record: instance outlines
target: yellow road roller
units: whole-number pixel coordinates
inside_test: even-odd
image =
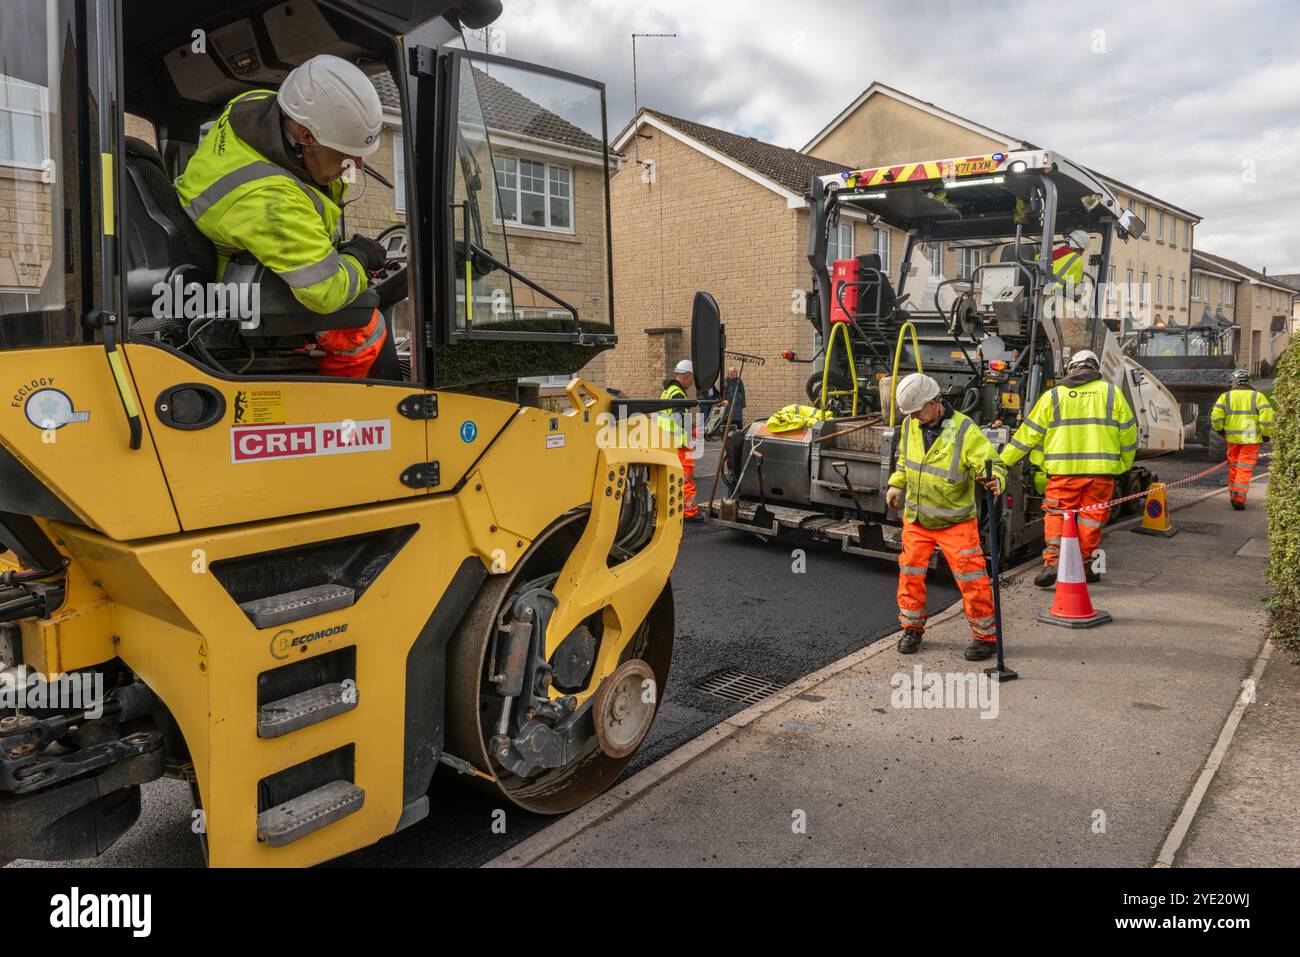
[[[612,173],[601,83],[466,47],[464,32],[487,27],[501,11],[497,0],[221,0],[8,0],[0,12],[0,53],[9,104],[22,115],[15,160],[0,175],[0,382],[0,859],[82,860],[103,853],[139,818],[142,785],[166,775],[191,783],[194,827],[211,866],[308,866],[370,844],[428,815],[430,782],[440,763],[530,812],[562,814],[608,788],[646,737],[667,681],[675,631],[670,575],[682,533],[682,473],[673,449],[660,447],[650,414],[672,402],[618,398],[573,374],[615,343],[608,179]],[[225,136],[225,105],[249,91],[273,91],[297,65],[327,53],[363,70],[384,105],[379,150],[343,173],[338,234],[379,236],[385,258],[350,304],[327,315],[306,308],[282,275],[206,237],[174,185],[206,136]],[[383,347],[364,377],[321,374],[321,333],[382,323]],[[715,376],[722,351],[716,303],[700,294],[692,323],[697,377]]]

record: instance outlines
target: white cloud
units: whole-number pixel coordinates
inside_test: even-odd
[[[1196,246],[1274,273],[1300,271],[1300,234],[1292,222],[1300,203],[1300,62],[1300,19],[1286,0],[1140,4],[1107,0],[1086,7],[1018,1],[989,5],[918,0],[897,6],[825,0],[722,2],[655,0],[634,4],[615,0],[513,0],[496,28],[505,33],[509,55],[571,70],[607,82],[611,130],[618,130],[632,115],[631,33],[677,33],[677,38],[638,41],[639,95],[641,104],[797,149],[876,79],[978,122],[1049,148],[1203,216]],[[1243,182],[1243,163],[1252,162],[1256,182]]]

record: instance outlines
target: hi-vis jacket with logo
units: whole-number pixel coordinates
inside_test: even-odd
[[[203,140],[176,184],[184,210],[217,248],[219,279],[233,253],[247,251],[285,280],[302,306],[321,314],[333,312],[351,303],[367,285],[365,270],[353,256],[338,253],[335,247],[347,185],[341,178],[324,189],[303,180],[268,159],[236,135],[230,121],[231,109],[239,102],[276,96],[273,91],[253,90],[232,100]]]
[[[952,411],[928,451],[925,447],[922,426],[910,415],[901,428],[897,468],[890,477],[888,484],[905,491],[904,517],[907,522],[919,522],[924,528],[941,529],[976,517],[975,479],[984,476],[986,463],[992,461],[994,474],[1005,488],[1007,470],[991,444],[971,418],[957,411]]]
[[[1233,444],[1258,444],[1269,438],[1273,422],[1273,408],[1267,396],[1251,388],[1233,388],[1219,397],[1212,409],[1211,416],[1211,427],[1216,431],[1224,432],[1227,442]]]
[[[1041,444],[1043,451],[1043,467],[1049,475],[1122,475],[1131,467],[1137,447],[1136,419],[1121,390],[1114,384],[1100,378],[1078,385],[1058,385],[1042,395],[1000,455],[1009,467]]]

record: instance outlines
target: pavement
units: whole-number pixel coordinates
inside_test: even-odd
[[[1230,511],[1224,492],[1214,492],[1174,513],[1183,531],[1171,538],[1143,536],[1113,525],[1105,536],[1106,581],[1091,588],[1093,603],[1114,615],[1113,623],[1083,631],[1038,623],[1053,594],[1032,586],[1029,565],[1005,576],[1002,591],[1007,659],[1021,677],[1005,684],[978,685],[981,668],[961,658],[970,635],[958,607],[932,619],[920,653],[903,657],[889,640],[854,653],[734,716],[493,861],[495,866],[818,866],[1152,866],[1163,855],[1177,865],[1300,863],[1300,838],[1291,805],[1300,771],[1295,742],[1300,725],[1296,669],[1281,657],[1262,660],[1267,622],[1264,481],[1256,481],[1246,513]],[[950,694],[931,693],[932,675],[942,676]],[[921,692],[901,693],[919,668]]]

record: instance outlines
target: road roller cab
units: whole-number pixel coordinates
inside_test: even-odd
[[[608,179],[620,161],[608,151],[602,83],[466,49],[461,29],[486,27],[501,10],[496,0],[293,0],[178,4],[154,0],[16,0],[0,11],[0,81],[25,127],[0,176],[18,211],[0,237],[0,379],[8,396],[0,426],[0,859],[88,858],[106,851],[139,817],[141,786],[165,774],[190,782],[196,807],[191,827],[212,865],[307,865],[362,847],[424,818],[439,765],[539,813],[566,812],[612,784],[646,734],[667,680],[674,632],[670,572],[681,536],[682,475],[674,452],[630,439],[656,430],[609,428],[614,418],[651,411],[572,375],[614,343]],[[236,255],[225,269],[170,187],[228,102],[245,91],[275,88],[291,68],[322,52],[348,59],[371,77],[385,109],[380,149],[349,179],[340,234],[404,235],[365,293],[334,315],[311,313],[274,273]],[[389,343],[365,379],[318,376],[312,358],[315,334],[378,317]],[[716,308],[697,308],[697,368],[716,368],[721,349]],[[537,384],[566,380],[562,395],[540,408]]]

